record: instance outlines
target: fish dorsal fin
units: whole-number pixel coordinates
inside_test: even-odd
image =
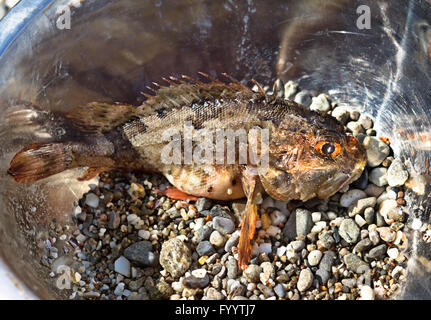
[[[205,100],[228,99],[233,99],[239,96],[243,98],[252,98],[261,94],[254,92],[248,87],[237,80],[224,73],[222,75],[231,81],[226,83],[214,78],[207,74],[200,72],[198,73],[209,82],[204,82],[182,74],[180,79],[172,76],[168,78],[161,78],[170,85],[168,86],[162,86],[154,82],[154,86],[160,87],[156,90],[151,88],[149,89],[156,95],[143,94],[147,98],[142,106],[138,107],[138,113],[142,115],[150,115],[161,110],[165,112],[174,109],[180,108],[184,106],[190,106],[194,103]]]
[[[136,107],[124,104],[112,104],[100,102],[94,102],[76,108],[66,114],[67,118],[72,120],[74,125],[83,132],[106,132],[129,121],[134,117],[143,117],[167,112],[187,106],[191,106],[195,103],[207,100],[226,99],[233,99],[238,98],[247,99],[260,98],[264,96],[263,89],[258,92],[254,92],[248,87],[225,73],[222,75],[231,82],[226,83],[214,78],[207,74],[200,72],[198,73],[207,81],[205,82],[184,75],[178,78],[172,76],[168,78],[162,78],[169,86],[162,86],[157,83],[153,83],[156,88],[147,87],[153,94],[142,93],[146,98],[145,102],[140,106]]]
[[[84,132],[106,132],[111,130],[117,126],[126,122],[134,116],[136,111],[136,107],[124,104],[113,104],[97,102],[93,102],[83,106],[78,107],[65,114],[66,118],[70,119],[77,128]]]

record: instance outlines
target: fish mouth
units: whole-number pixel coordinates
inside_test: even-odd
[[[358,179],[361,175],[365,167],[366,161],[358,162],[350,173],[340,172],[336,173],[334,177],[328,180],[323,184],[319,188],[316,193],[318,198],[323,199],[330,197],[341,189]]]

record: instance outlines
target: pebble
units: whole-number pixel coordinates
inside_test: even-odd
[[[339,235],[348,243],[356,243],[358,240],[360,233],[360,229],[353,219],[344,219],[341,223],[340,227],[339,228]]]
[[[191,262],[191,254],[190,250],[184,242],[177,237],[164,242],[161,249],[160,256],[160,263],[164,269],[172,275],[172,277],[177,278],[185,274],[190,266]]]
[[[153,266],[157,265],[157,257],[152,251],[152,246],[151,242],[147,241],[141,241],[133,244],[128,247],[124,250],[124,256],[131,261],[139,264],[143,266]]]
[[[115,272],[119,273],[125,276],[126,277],[130,277],[130,262],[124,256],[120,256],[114,263],[114,268]]]
[[[268,254],[272,252],[272,244],[270,243],[263,243],[259,245],[259,252],[262,253],[266,253]]]
[[[209,282],[209,277],[206,270],[204,269],[197,269],[192,271],[192,275],[185,278],[184,280],[184,284],[186,287],[194,289],[199,288],[203,288],[207,286]]]
[[[364,210],[364,217],[367,224],[373,224],[375,219],[375,215],[374,208],[370,207],[369,207]]]
[[[385,255],[387,250],[387,246],[384,244],[382,244],[370,250],[368,254],[368,257],[372,259],[378,259],[384,256]]]
[[[335,252],[333,251],[327,251],[325,252],[324,252],[323,256],[319,264],[319,268],[323,269],[327,271],[331,271],[331,269],[336,260],[337,256]]]
[[[225,243],[226,239],[225,238],[219,231],[216,230],[211,233],[209,242],[213,245],[217,247],[222,247]]]
[[[143,239],[146,240],[150,239],[151,233],[147,230],[139,230],[138,232],[138,236]]]
[[[381,228],[377,228],[377,230],[379,234],[381,239],[386,242],[392,242],[395,240],[396,236],[396,232],[390,228],[388,227],[379,227]]]
[[[355,121],[350,121],[352,122],[348,122],[346,126],[352,133],[355,137],[362,133],[366,132],[365,131],[361,124],[359,122]]]
[[[376,205],[377,201],[376,197],[368,197],[366,198],[360,199],[358,200],[349,207],[348,212],[349,216],[352,217],[356,215],[357,214],[362,214],[366,208],[374,207]]]
[[[369,179],[372,183],[378,186],[383,186],[387,185],[388,182],[387,177],[387,173],[388,169],[387,168],[379,167],[377,168],[375,168],[370,172]]]
[[[234,279],[237,277],[238,269],[238,262],[232,257],[231,256],[227,262],[226,261],[227,277],[230,279]]]
[[[404,185],[404,184],[408,179],[409,175],[403,164],[400,159],[395,159],[391,164],[387,172],[387,179],[389,186],[395,187]]]
[[[244,274],[245,277],[248,282],[255,283],[259,281],[260,279],[260,273],[262,272],[262,268],[260,266],[256,265],[250,265],[245,269]]]
[[[296,209],[295,216],[296,214],[296,235],[298,236],[302,235],[306,235],[310,232],[313,225],[311,213],[310,211],[303,209]]]
[[[365,219],[364,218],[363,219],[361,215],[357,214],[356,216],[355,214],[355,220],[356,224],[360,227],[362,227],[367,223]]]
[[[323,255],[321,251],[317,250],[314,250],[310,252],[307,257],[309,265],[312,266],[317,266],[319,263]]]
[[[96,195],[92,193],[88,193],[86,196],[85,203],[86,204],[91,207],[93,208],[97,208],[99,205],[99,197]]]
[[[317,243],[319,245],[326,249],[329,249],[335,244],[335,240],[331,233],[327,231],[324,231],[319,234],[319,239]]]
[[[295,252],[299,252],[300,251],[304,248],[305,248],[305,242],[302,240],[298,240],[296,241],[292,241],[290,244],[290,245]]]
[[[367,162],[368,166],[372,167],[376,167],[382,163],[385,158],[389,155],[390,149],[388,145],[378,138],[370,136],[366,136],[363,142],[363,145],[366,150],[367,158]]]
[[[356,252],[362,252],[368,250],[373,244],[371,240],[368,238],[366,238],[360,241],[355,245],[354,250]]]
[[[284,298],[286,294],[286,290],[285,290],[283,285],[282,284],[278,284],[274,287],[274,291],[276,295],[280,298]]]
[[[261,282],[262,282],[265,286],[269,280],[273,277],[274,268],[272,264],[269,262],[263,262],[261,265],[262,271],[259,276]]]
[[[120,216],[118,212],[110,212],[109,215],[108,227],[112,230],[117,229],[119,226],[121,222]]]
[[[223,294],[216,289],[212,287],[210,287],[207,292],[206,295],[207,299],[210,300],[222,300],[226,297]]]
[[[123,294],[123,292],[125,288],[125,284],[121,282],[116,286],[116,287],[114,291],[114,294],[117,296],[122,296]]]
[[[366,188],[365,190],[364,190],[367,195],[372,197],[376,197],[376,198],[380,196],[385,190],[385,188],[383,187],[379,187],[374,184],[370,183]]]
[[[224,245],[224,250],[229,253],[230,251],[231,253],[232,248],[238,244],[240,235],[240,231],[238,230],[232,234],[232,235],[226,242],[225,247]]]
[[[210,199],[201,197],[200,199],[199,197],[195,204],[195,207],[198,211],[199,212],[210,209],[212,204],[212,202]]]
[[[288,81],[284,86],[284,95],[285,99],[289,100],[293,98],[298,91],[298,85],[297,83],[292,81]]]
[[[223,217],[218,216],[213,219],[213,228],[220,232],[222,235],[230,234],[234,231],[235,227],[235,226],[232,220],[224,217]]]
[[[397,259],[399,255],[399,251],[396,247],[392,247],[387,250],[387,254],[389,257],[389,258],[393,259]]]
[[[298,290],[301,292],[302,292],[306,290],[311,286],[314,280],[314,278],[313,274],[311,270],[307,268],[308,269],[305,269],[301,270],[298,280],[297,285]]]
[[[319,268],[315,273],[316,279],[318,279],[318,280],[321,285],[325,285],[328,281],[330,278],[330,273],[326,270],[322,268]]]
[[[366,193],[362,190],[356,189],[352,189],[342,195],[340,199],[340,205],[343,207],[347,208],[358,200],[361,199],[365,198],[367,197]]]
[[[285,214],[278,210],[275,210],[275,211],[271,213],[271,217],[272,223],[274,226],[279,226],[277,225],[283,224],[286,222],[287,218]]]
[[[210,242],[208,241],[201,241],[203,242],[199,242],[196,248],[196,252],[197,252],[199,256],[209,256],[215,253],[216,252],[214,248]]]
[[[296,94],[294,100],[297,103],[302,105],[306,107],[309,107],[311,103],[312,99],[312,95],[311,95],[310,91],[306,90],[302,90]]]
[[[312,100],[310,107],[309,106],[310,110],[315,111],[321,112],[325,113],[331,110],[331,106],[329,100],[328,102],[328,98],[325,94],[321,94],[316,97],[313,97]]]
[[[359,273],[359,270],[364,269],[360,267],[368,267],[368,264],[366,263],[359,257],[355,254],[353,253],[351,253],[344,256],[344,262],[346,265],[347,269],[352,271],[356,273]]]
[[[367,285],[363,285],[360,290],[361,300],[374,300],[375,298],[374,290],[369,286]]]
[[[204,225],[204,226],[199,229],[198,228],[197,235],[197,241],[200,242],[205,240],[209,240],[211,234],[213,230],[212,227],[208,226],[209,225]]]
[[[346,107],[337,107],[333,109],[331,115],[344,125],[348,122],[349,118],[349,112]]]

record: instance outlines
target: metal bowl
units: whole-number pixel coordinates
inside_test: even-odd
[[[75,181],[83,170],[71,170],[31,185],[18,185],[6,173],[12,156],[28,143],[49,141],[67,134],[60,124],[52,126],[50,120],[26,108],[28,101],[44,110],[66,110],[91,101],[124,102],[138,105],[143,101],[140,93],[148,85],[164,76],[185,74],[194,76],[199,70],[216,76],[226,72],[238,79],[247,81],[253,78],[268,85],[276,78],[298,81],[301,87],[328,93],[342,105],[353,106],[373,117],[378,135],[390,138],[396,155],[410,162],[409,173],[425,186],[425,192],[409,191],[410,219],[414,216],[428,222],[430,210],[429,183],[429,162],[431,146],[431,3],[427,1],[323,0],[220,1],[162,0],[22,0],[0,23],[0,171],[1,187],[0,210],[0,297],[56,299],[68,297],[66,291],[58,289],[46,268],[40,264],[43,240],[48,235],[51,221],[72,227],[73,202],[88,190],[88,184]],[[421,243],[416,232],[411,232],[409,244],[409,279],[397,298],[431,298],[428,259],[430,255],[429,245]],[[370,24],[365,19],[369,8]]]

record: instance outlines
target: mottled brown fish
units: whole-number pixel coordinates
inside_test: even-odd
[[[71,168],[90,167],[80,180],[89,179],[106,170],[121,168],[163,174],[176,189],[172,188],[165,192],[169,196],[179,198],[189,195],[220,200],[230,200],[248,197],[240,235],[238,264],[242,269],[246,268],[251,254],[251,242],[254,236],[258,209],[255,201],[264,190],[274,199],[285,200],[297,199],[305,201],[314,197],[327,198],[355,180],[361,175],[366,163],[365,152],[357,139],[346,134],[343,126],[332,117],[313,112],[294,102],[276,97],[276,85],[272,96],[268,96],[260,86],[257,93],[234,79],[228,84],[202,74],[207,79],[203,82],[186,77],[164,79],[170,85],[153,90],[156,95],[148,95],[144,104],[138,107],[121,104],[91,103],[67,113],[63,117],[75,127],[76,138],[44,144],[31,144],[16,154],[10,164],[9,173],[18,183],[30,183]],[[183,161],[187,155],[183,153],[179,164],[165,163],[161,158],[164,148],[171,142],[162,138],[170,129],[185,135],[185,123],[191,123],[195,130],[242,129],[248,132],[257,128],[269,131],[269,143],[265,150],[262,138],[255,140],[257,145],[247,145],[247,150],[260,150],[260,155],[267,151],[269,164],[264,168],[249,161],[242,163],[236,155],[234,163],[219,163],[191,164]],[[184,135],[177,142],[185,142]],[[241,148],[236,144],[235,151]]]

